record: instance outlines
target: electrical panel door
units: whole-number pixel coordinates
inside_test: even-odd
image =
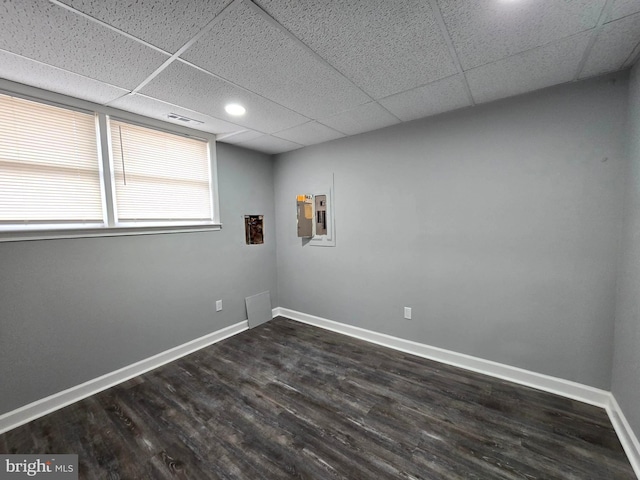
[[[313,237],[314,233],[314,203],[312,195],[297,195],[297,237],[309,238]]]

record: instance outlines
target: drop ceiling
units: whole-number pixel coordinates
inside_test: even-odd
[[[122,0],[10,0],[0,3],[0,78],[80,98],[170,122],[170,112],[203,122],[191,127],[220,135],[219,140],[271,154],[279,153],[432,115],[627,68],[635,62],[640,52],[640,0]],[[223,110],[227,103],[240,103],[248,110],[243,117],[233,117]]]

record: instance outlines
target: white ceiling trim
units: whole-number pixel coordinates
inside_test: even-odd
[[[305,145],[300,144],[296,142],[288,140],[268,134],[263,136],[249,140],[238,143],[236,145],[243,148],[254,148],[253,144],[258,143],[263,143],[269,140],[282,143],[283,142],[288,143],[294,145],[294,148],[288,149],[280,152],[270,153],[272,155],[305,147]],[[268,145],[266,148],[264,149],[269,149]]]
[[[404,91],[388,95],[377,100],[376,103],[380,103],[382,101],[391,97],[394,97],[403,94],[411,92],[415,90],[421,89],[430,85],[436,84],[440,82],[453,79],[461,75],[457,73],[452,75],[451,75],[420,85]],[[475,103],[471,105],[475,107]],[[466,83],[466,76],[465,78],[465,85]],[[479,68],[478,66],[474,68]]]
[[[634,65],[639,59],[640,61],[640,41],[633,50],[628,59],[622,64],[621,69],[630,67]]]
[[[171,55],[171,53],[164,50],[126,32],[115,27],[103,21],[89,15],[72,7],[57,0],[47,0],[51,3],[65,9],[90,21],[98,24],[108,29],[139,43],[160,53]]]
[[[281,135],[292,130],[299,129],[306,126],[318,125],[338,134],[342,136],[347,136],[347,135],[334,128],[331,127],[315,120],[310,120],[310,121],[272,133],[271,136],[279,138],[286,140],[290,142],[301,144],[300,140],[293,140]],[[305,143],[304,146],[309,145]],[[316,143],[321,143],[320,141]]]
[[[134,89],[131,93],[137,93],[143,88],[165,69],[183,53],[195,43],[226,15],[237,7],[242,0],[232,0],[223,10],[210,21],[192,38],[188,41],[165,62]]]
[[[209,132],[215,135],[231,136],[237,133],[243,133],[248,130],[246,126],[240,125],[232,121],[225,118],[223,119],[207,113],[198,111],[153,97],[140,93],[128,93],[104,105],[110,108],[112,103],[123,98],[134,95],[138,97],[142,97],[167,105],[167,113],[170,113],[170,109],[180,109],[188,112],[192,112],[197,115],[205,115],[207,116],[235,126],[243,131],[221,134],[217,134],[214,132]],[[266,132],[253,128],[251,130],[267,136]],[[116,109],[118,107],[111,107]]]
[[[452,58],[459,75],[460,75],[471,106],[475,106],[476,103],[474,99],[465,74],[449,33],[448,29],[445,23],[440,9],[436,0],[427,0],[430,5],[439,26],[448,48],[450,55]]]
[[[280,30],[285,35],[302,47],[311,55],[337,73],[364,94],[371,102],[376,100],[372,97],[358,85],[354,83],[351,79],[344,74],[332,64],[310,47],[303,41],[291,32],[257,4],[250,0],[244,0],[246,4],[269,23]],[[397,118],[392,112],[387,112],[392,115]]]
[[[329,125],[325,122],[329,119],[362,107],[367,106],[372,104],[376,104],[380,108],[386,112],[387,112],[393,117],[398,120],[398,124],[403,122],[396,115],[391,113],[388,109],[379,103],[379,100],[375,100],[358,106],[346,109],[323,118],[322,120],[315,120],[315,122],[331,129],[346,136],[352,135],[333,126]]]
[[[0,49],[0,51],[16,57],[19,57],[28,61],[33,62],[48,68],[58,70],[62,72],[68,73],[75,76],[84,78],[93,82],[97,82],[101,84],[121,90],[127,91],[126,89],[120,86],[115,85],[105,81],[96,79],[88,76],[47,63],[43,62],[39,60],[24,56],[4,49]],[[4,77],[0,77],[0,79],[4,79]]]
[[[305,118],[308,120],[314,120],[301,113],[279,103],[270,98],[263,95],[259,93],[253,91],[241,85],[235,83],[227,79],[209,71],[182,58],[178,58],[177,60],[182,63],[189,66],[230,85],[241,90],[266,100],[278,106]],[[259,130],[253,129],[251,129],[257,131]]]
[[[602,9],[596,25],[593,29],[588,43],[581,60],[576,70],[573,81],[577,81],[582,73],[583,70],[591,53],[593,47],[605,21],[607,19],[612,8],[615,0],[607,0]]]
[[[216,140],[222,140],[227,139],[234,136],[251,131],[252,130],[245,129],[243,130],[239,130],[239,131],[222,134],[217,134],[216,136]],[[252,131],[256,131],[258,130],[254,130]]]
[[[277,28],[289,38],[302,47],[311,55],[333,70],[346,80],[364,93],[370,100],[374,100],[370,95],[362,90],[359,86],[354,84],[352,80],[347,77],[334,66],[312,49],[305,43],[291,32],[265,11],[251,0],[239,0],[242,1],[273,26]]]
[[[471,68],[465,71],[465,74],[470,71],[489,66],[498,63],[503,62],[509,59],[524,55],[536,50],[544,48],[555,44],[562,43],[573,37],[585,34],[585,32],[589,32],[591,29],[587,29],[562,38],[557,39],[542,45],[536,46],[508,56],[502,57],[500,59],[486,63],[482,65]]]
[[[446,0],[406,0],[429,22],[416,30],[416,34],[425,36],[437,43],[438,55],[425,64],[420,55],[429,44],[390,48],[376,61],[391,60],[407,50],[406,62],[415,62],[416,72],[409,83],[398,83],[404,90],[378,98],[375,93],[376,83],[384,90],[387,77],[382,76],[370,86],[366,77],[358,76],[377,65],[366,62],[366,56],[376,45],[363,41],[349,54],[360,55],[363,67],[352,71],[347,54],[334,56],[330,41],[346,42],[367,34],[371,24],[380,29],[381,41],[395,42],[395,28],[404,24],[394,16],[394,9],[377,9],[388,0],[377,0],[359,10],[352,9],[349,0],[339,1],[326,13],[321,1],[309,0],[315,7],[309,11],[302,9],[294,15],[286,8],[272,8],[271,0],[215,0],[215,11],[207,7],[208,0],[189,0],[202,14],[180,17],[172,8],[181,8],[182,0],[166,0],[166,6],[156,15],[128,6],[130,2],[117,2],[118,8],[85,8],[90,0],[27,0],[24,7],[18,1],[5,20],[11,27],[25,40],[24,44],[6,33],[0,55],[8,61],[4,71],[8,78],[64,94],[75,91],[107,107],[137,109],[159,120],[175,108],[187,116],[200,115],[211,123],[201,131],[215,131],[232,143],[246,143],[248,148],[272,150],[291,148],[307,141],[315,131],[320,139],[334,134],[347,136],[408,120],[389,98],[406,93],[409,110],[419,98],[428,106],[441,96],[443,103],[477,105],[483,93],[477,85],[480,77],[484,85],[492,85],[498,70],[503,83],[530,88],[528,78],[539,72],[530,72],[526,69],[550,52],[556,56],[541,66],[550,71],[548,82],[572,82],[593,71],[605,73],[630,66],[640,60],[640,40],[636,20],[618,24],[622,18],[640,14],[638,0],[592,0],[566,0],[572,8],[566,9],[553,0],[546,0],[533,10],[549,23],[537,24],[538,19],[523,16],[531,6],[505,10],[505,21],[524,26],[522,32],[508,26],[498,29],[493,16],[490,25],[496,25],[496,32],[473,30],[485,24],[464,13],[502,15],[502,9],[492,4],[501,0],[488,0],[485,5]],[[251,58],[253,52],[237,47],[241,40],[218,36],[216,41],[208,42],[232,19],[243,23],[245,16],[258,27],[242,35],[270,34],[281,44],[296,53],[282,58],[282,65],[288,65],[297,60],[304,61],[329,77],[335,84],[332,88],[344,89],[345,98],[355,97],[351,103],[336,101],[327,109],[322,95],[311,96],[309,108],[304,102],[304,88],[297,88],[298,98],[290,101],[287,90],[267,88],[283,78],[275,74],[260,83],[260,68],[224,69],[238,60],[232,56],[223,57],[228,64],[199,62],[197,52],[206,61],[206,48],[229,48]],[[214,86],[222,93],[244,97],[256,103],[255,113],[261,115],[272,110],[298,124],[284,129],[269,118],[255,124],[259,131],[235,117],[230,122],[218,102],[203,102],[196,97],[197,87]],[[36,35],[31,42],[28,33],[29,25],[38,25],[65,33],[66,21],[83,26],[78,33],[99,34],[114,41],[117,48],[113,55],[102,56],[99,42],[84,51],[95,52],[95,62],[103,70],[86,69],[75,45],[70,36],[61,36],[55,44],[42,35]],[[348,30],[330,30],[330,36],[307,37],[305,32],[315,27],[314,15],[341,15],[341,11],[354,16],[347,19]],[[164,95],[162,87],[171,92],[173,83],[166,82],[178,70],[193,82],[194,91],[176,96]],[[111,66],[120,64],[132,52],[143,64],[121,76],[124,87],[112,84],[119,79],[109,75]],[[465,69],[467,52],[489,61],[476,68],[490,67],[484,77],[472,69]],[[440,68],[441,59],[446,59],[445,78],[427,79],[432,68]],[[523,51],[514,51],[506,41],[530,35],[532,39],[522,42]],[[317,81],[324,87],[323,78],[306,75],[304,85],[311,86]],[[300,133],[296,141],[286,140],[287,130]],[[489,50],[496,48],[491,57],[481,55],[485,43]],[[245,48],[258,48],[259,40],[254,39]],[[571,29],[557,20],[566,16]],[[438,90],[438,82],[449,85],[450,89]],[[557,65],[563,65],[556,78],[552,74]],[[51,78],[49,83],[37,78],[42,69],[43,78]],[[190,62],[192,53],[201,67]],[[424,115],[438,114],[434,111],[425,109]],[[298,108],[305,109],[306,115],[297,112]],[[614,59],[607,55],[609,51],[616,54]],[[573,4],[590,8],[573,8]],[[190,109],[176,103],[188,104]]]
[[[640,41],[639,41],[635,48],[634,48],[629,56],[625,61],[620,67],[620,69],[627,68],[628,68],[634,65],[640,58]],[[625,18],[627,17],[622,17]]]

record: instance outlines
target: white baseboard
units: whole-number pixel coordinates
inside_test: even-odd
[[[364,329],[284,308],[278,308],[278,314],[288,318],[377,344],[422,357],[534,388],[604,408],[609,404],[610,392],[567,380],[550,376],[456,352]]]
[[[170,349],[153,356],[91,380],[39,400],[7,413],[0,415],[0,434],[24,424],[123,382],[187,355],[222,340],[242,332],[248,329],[248,324],[245,320]]]
[[[637,477],[640,479],[640,443],[632,429],[619,405],[612,393],[609,402],[606,408],[607,412],[621,443]]]
[[[611,392],[570,381],[427,345],[360,328],[280,307],[272,308],[273,317],[281,316],[408,353],[527,386],[597,406],[605,408],[638,479],[640,479],[640,443]],[[24,406],[0,416],[0,434],[24,424],[90,396],[210,345],[249,329],[247,321],[243,321],[173,348],[115,371]]]
[[[397,350],[523,385],[600,407],[605,409],[634,470],[636,475],[640,480],[640,443],[611,392],[563,379],[542,374],[484,359],[379,333],[281,307],[273,308],[274,317],[281,316]]]

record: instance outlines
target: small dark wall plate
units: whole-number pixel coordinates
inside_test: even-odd
[[[245,236],[246,244],[249,245],[264,244],[263,221],[263,215],[245,215]]]

